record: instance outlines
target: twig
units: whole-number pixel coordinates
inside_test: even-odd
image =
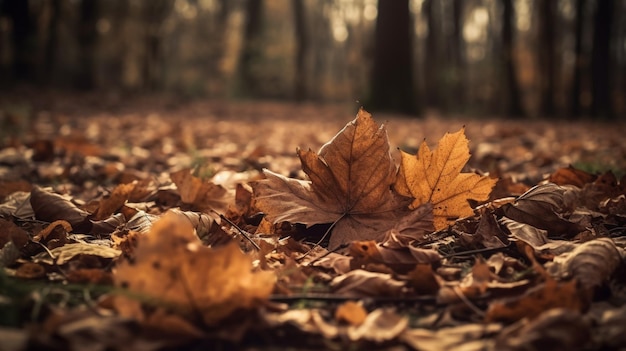
[[[324,239],[329,235],[331,231],[334,227],[346,214],[344,213],[343,215],[333,222],[323,235],[311,248],[307,252],[297,259],[296,260],[296,261],[300,261],[310,254],[312,250],[319,246]],[[339,247],[334,249],[332,250],[334,251],[340,248]]]
[[[495,251],[499,251],[510,247],[511,244],[505,246],[496,248],[487,248],[471,250],[460,252],[453,253],[441,256],[444,258],[448,258],[457,256],[468,255],[473,255],[478,253],[482,253]]]
[[[248,240],[254,247],[257,251],[261,250],[260,246],[255,242],[253,240],[249,235],[249,233],[248,233],[242,229],[233,222],[227,218],[222,214],[217,212],[218,211],[211,210],[220,217],[220,219],[221,219],[225,221],[233,227],[236,228],[238,232]]]

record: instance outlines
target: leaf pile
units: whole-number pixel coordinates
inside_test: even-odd
[[[428,350],[479,349],[530,349],[548,345],[593,349],[626,347],[618,327],[626,321],[624,266],[626,215],[626,178],[617,179],[611,171],[597,176],[572,167],[559,169],[531,188],[505,176],[499,180],[469,168],[470,150],[464,129],[444,135],[432,151],[424,139],[416,154],[391,151],[386,126],[377,124],[364,109],[318,151],[297,149],[304,177],[265,170],[260,148],[231,163],[242,170],[216,172],[200,161],[193,168],[177,167],[182,154],[163,161],[156,150],[152,161],[137,149],[115,163],[104,147],[66,136],[53,143],[37,140],[32,143],[35,181],[3,180],[0,208],[0,313],[0,335],[12,351],[41,346],[50,349],[81,349],[88,344],[103,348],[152,350],[188,347],[302,347],[318,349],[354,347]],[[102,183],[78,190],[70,184],[94,184],[94,178]],[[193,149],[193,137],[179,141]]]

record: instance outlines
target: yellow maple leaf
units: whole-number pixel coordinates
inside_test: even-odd
[[[401,151],[401,164],[398,176],[394,187],[398,193],[415,198],[410,206],[412,209],[429,202],[433,204],[434,223],[437,230],[445,228],[450,220],[472,215],[473,211],[466,200],[471,199],[481,201],[488,199],[490,193],[497,180],[471,173],[461,173],[462,169],[469,159],[470,155],[467,139],[463,128],[454,134],[446,133],[440,140],[437,148],[432,152],[424,140],[416,156]]]

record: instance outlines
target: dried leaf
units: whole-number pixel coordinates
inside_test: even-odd
[[[103,220],[107,218],[113,214],[123,206],[129,198],[134,189],[135,185],[133,182],[128,184],[120,184],[115,187],[109,196],[100,201],[98,209],[94,217],[95,220]]]
[[[372,263],[376,263],[385,265],[399,273],[406,273],[415,268],[417,264],[425,263],[429,264],[438,262],[442,259],[437,251],[430,249],[425,249],[409,246],[394,248],[387,248],[373,241],[355,241],[350,244],[349,248],[350,256],[354,257],[351,267],[355,268],[359,268]]]
[[[389,309],[385,309],[379,308],[368,314],[363,323],[355,327],[348,329],[348,336],[351,341],[364,340],[369,340],[380,343],[386,341],[392,340],[402,333],[408,327],[408,318],[400,315]]]
[[[579,349],[591,339],[590,327],[581,314],[565,309],[554,308],[544,312],[534,320],[525,324],[519,328],[511,329],[498,335],[495,349],[500,350],[538,350],[542,349],[559,350],[574,350]]]
[[[362,304],[352,301],[348,301],[338,306],[335,312],[335,319],[340,322],[344,322],[350,325],[357,326],[362,324],[365,320],[367,316],[367,311],[363,308]]]
[[[404,283],[396,280],[389,274],[370,272],[358,269],[337,277],[332,280],[331,285],[336,294],[347,295],[354,297],[385,296],[401,296],[404,288]]]
[[[75,232],[89,233],[91,229],[91,222],[87,219],[89,213],[80,209],[64,197],[60,195],[46,191],[37,186],[34,186],[31,193],[30,202],[37,219],[48,222],[53,222],[57,220],[64,220],[70,223]]]
[[[497,180],[471,173],[460,173],[470,157],[468,143],[463,128],[459,131],[451,134],[447,133],[439,141],[437,149],[432,152],[424,140],[415,156],[401,151],[401,164],[398,178],[394,186],[399,193],[414,198],[410,208],[416,208],[425,203],[433,203],[434,223],[437,230],[445,228],[451,220],[472,215],[473,211],[467,200],[486,201]]]
[[[141,238],[135,253],[134,263],[127,262],[120,264],[114,274],[116,285],[126,287],[134,292],[178,307],[180,312],[185,316],[196,314],[201,315],[206,324],[213,325],[229,315],[237,309],[249,309],[255,307],[259,301],[267,299],[273,288],[275,280],[274,273],[264,271],[253,272],[251,258],[242,253],[235,243],[217,249],[213,249],[202,246],[195,234],[189,220],[173,213],[166,213],[152,228],[150,232]]]
[[[559,282],[547,276],[545,282],[529,290],[521,296],[513,298],[495,301],[490,304],[486,314],[486,322],[499,321],[513,322],[525,318],[534,319],[546,310],[553,308],[562,308],[574,311],[581,312],[585,307],[585,303],[584,298],[578,288],[575,280],[564,282]]]
[[[389,152],[389,146],[385,126],[379,127],[369,113],[361,109],[354,120],[346,125],[333,139],[322,147],[318,154],[311,151],[298,150],[303,169],[311,181],[304,181],[288,178],[265,170],[267,179],[253,184],[256,207],[266,213],[268,219],[274,223],[285,221],[293,223],[301,223],[308,226],[321,223],[335,223],[330,241],[330,248],[355,240],[374,240],[380,238],[402,214],[397,212],[403,207],[401,200],[389,189],[395,178],[396,167]]]
[[[121,251],[101,245],[85,243],[79,243],[70,243],[50,250],[50,252],[56,261],[56,264],[62,265],[80,255],[93,256],[109,260],[118,257],[121,253]],[[43,263],[48,265],[52,265],[55,263],[52,257],[46,252],[42,252],[32,257],[34,263]]]
[[[202,212],[209,212],[211,209],[219,212],[225,212],[230,201],[230,197],[226,189],[209,181],[206,181],[192,175],[190,169],[183,169],[170,175],[171,179],[176,185],[180,194],[182,202],[189,205]]]
[[[560,215],[566,211],[564,197],[567,189],[551,183],[535,186],[525,193],[518,197],[513,204],[506,204],[501,207],[505,216],[519,222],[525,223],[537,228],[547,230],[551,233],[558,234],[568,234],[572,236],[579,233],[583,228],[576,224],[568,221]]]
[[[573,278],[577,280],[584,289],[592,289],[601,285],[610,277],[622,262],[620,252],[611,238],[601,238],[583,243],[571,252],[560,255],[554,258],[553,264],[548,266],[548,272],[553,275],[562,279],[569,278]]]
[[[579,188],[581,188],[586,184],[594,182],[596,180],[597,176],[581,170],[575,168],[570,165],[566,168],[561,168],[552,173],[549,177],[548,181],[557,185],[573,185]]]

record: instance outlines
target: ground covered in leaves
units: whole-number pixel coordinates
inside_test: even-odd
[[[419,120],[389,115],[374,115],[356,107],[247,102],[184,102],[168,98],[47,97],[0,101],[0,335],[2,350],[50,349],[67,350],[125,350],[271,348],[326,349],[443,350],[615,349],[626,348],[626,275],[624,263],[626,240],[626,149],[623,145],[624,124],[427,117]]]

